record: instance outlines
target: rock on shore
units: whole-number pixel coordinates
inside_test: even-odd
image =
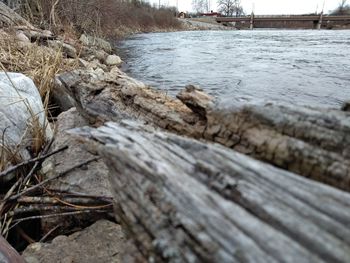
[[[31,158],[31,151],[29,150],[35,140],[43,139],[49,140],[53,135],[50,125],[46,116],[39,92],[31,79],[19,73],[8,73],[0,72],[0,130],[3,142],[1,142],[2,148],[9,157],[16,153],[17,159],[12,161],[27,160]],[[41,129],[43,134],[41,134],[35,134],[35,130],[39,133]],[[41,135],[45,137],[43,138],[36,137]]]
[[[50,243],[36,243],[32,244],[23,252],[23,256],[27,263],[56,263],[60,262],[65,263],[122,263],[120,257],[124,244],[124,235],[121,226],[106,220],[100,220],[91,226],[79,232],[77,232],[69,236],[58,236]]]

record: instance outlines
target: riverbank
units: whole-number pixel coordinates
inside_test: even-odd
[[[119,27],[114,30],[114,34],[112,38],[118,40],[122,40],[136,34],[149,33],[154,33],[177,32],[185,31],[218,30],[237,30],[231,26],[226,26],[219,24],[211,19],[178,19],[180,25],[176,27],[168,27],[164,28],[156,27],[148,28],[147,30],[139,28],[139,29],[132,28],[126,27]]]
[[[22,159],[1,160],[4,165],[2,176],[17,173],[1,185],[4,190],[1,205],[2,233],[9,236],[28,262],[72,261],[77,262],[131,262],[195,261],[228,262],[237,257],[237,253],[226,248],[225,244],[235,244],[239,257],[251,262],[281,260],[287,255],[301,262],[322,258],[334,259],[338,262],[347,262],[350,243],[347,227],[350,217],[345,211],[350,204],[349,187],[349,113],[345,111],[280,106],[273,104],[248,104],[232,109],[218,109],[215,100],[197,87],[189,86],[173,98],[123,73],[119,68],[122,61],[105,40],[84,34],[75,38],[25,26],[14,26],[2,30],[0,60],[4,71],[16,71],[32,77],[36,86],[25,75],[1,75],[1,113],[9,122],[2,122],[3,144],[9,149],[16,149]],[[8,139],[9,134],[19,134],[14,138]]]
[[[183,23],[186,30],[237,30],[234,26],[230,25],[225,26],[216,22],[215,19],[211,18],[207,18],[203,17],[205,18],[195,18],[181,19],[182,23]]]

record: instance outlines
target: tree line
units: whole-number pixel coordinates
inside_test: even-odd
[[[180,22],[175,18],[176,9],[165,7],[157,8],[142,0],[0,0],[14,9],[31,22],[44,28],[48,28],[52,30],[70,27],[79,32],[83,32],[92,33],[96,35],[115,35],[115,30],[150,31],[154,28],[169,28],[180,27]]]
[[[350,15],[350,5],[348,4],[348,0],[341,0],[341,1],[338,6],[331,14],[334,15]]]
[[[225,16],[240,16],[245,14],[245,13],[241,4],[241,0],[218,0],[216,1],[218,8],[218,12]],[[211,11],[211,5],[210,0],[192,0],[192,7],[195,12],[200,14],[201,13],[206,13]],[[336,15],[350,15],[350,5],[348,4],[348,0],[341,0],[339,3],[338,7],[329,14]]]
[[[216,1],[218,8],[218,12],[226,16],[239,16],[244,15],[244,11],[240,0],[218,0]],[[206,13],[211,11],[211,4],[210,0],[192,0],[192,6],[193,10],[197,13]]]

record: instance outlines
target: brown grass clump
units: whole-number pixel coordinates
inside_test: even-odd
[[[61,51],[56,51],[47,47],[38,45],[37,43],[26,43],[17,41],[13,35],[9,34],[2,34],[0,41],[0,70],[7,72],[20,72],[33,79],[37,87],[42,98],[46,114],[49,114],[49,104],[51,91],[54,86],[54,79],[56,74],[67,70],[71,70],[77,67],[77,61],[65,59]],[[32,138],[30,142],[21,142],[29,146],[32,154],[35,156],[42,150],[47,140],[45,133],[46,127],[42,127],[37,116],[30,110],[30,105],[26,105],[31,115],[31,119],[27,122],[29,123],[27,133]],[[7,147],[3,142],[0,146],[0,171],[10,164],[14,164],[19,162],[20,158],[16,152],[9,151],[10,147]],[[28,137],[23,134],[23,138]],[[45,126],[49,125],[48,122]]]
[[[6,130],[1,134],[0,147],[0,171],[4,171],[10,165],[14,165],[22,161],[17,151],[11,147],[8,147],[5,142],[4,135],[5,137]]]
[[[53,87],[55,75],[61,72],[73,69],[77,67],[77,62],[75,61],[64,59],[62,52],[60,50],[56,51],[44,46],[40,46],[35,43],[27,43],[19,42],[12,36],[9,35],[0,40],[0,61],[4,68],[3,70],[10,72],[20,72],[32,78],[38,89],[43,100],[44,106],[47,108],[50,94]]]

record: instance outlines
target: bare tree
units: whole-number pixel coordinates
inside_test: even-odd
[[[339,5],[340,8],[343,8],[347,6],[347,0],[342,0]]]
[[[348,3],[348,0],[341,0],[337,8],[333,11],[332,12],[331,14],[334,15],[350,15],[350,7]]]
[[[209,11],[208,8],[209,4],[208,6],[208,0],[192,0],[192,7],[195,12],[200,13],[204,13]]]
[[[2,2],[9,6],[12,9],[18,9],[22,3],[22,1],[20,0],[0,0],[0,2]]]
[[[218,11],[227,16],[239,16],[244,14],[241,4],[240,0],[219,0],[217,1],[218,7]]]

